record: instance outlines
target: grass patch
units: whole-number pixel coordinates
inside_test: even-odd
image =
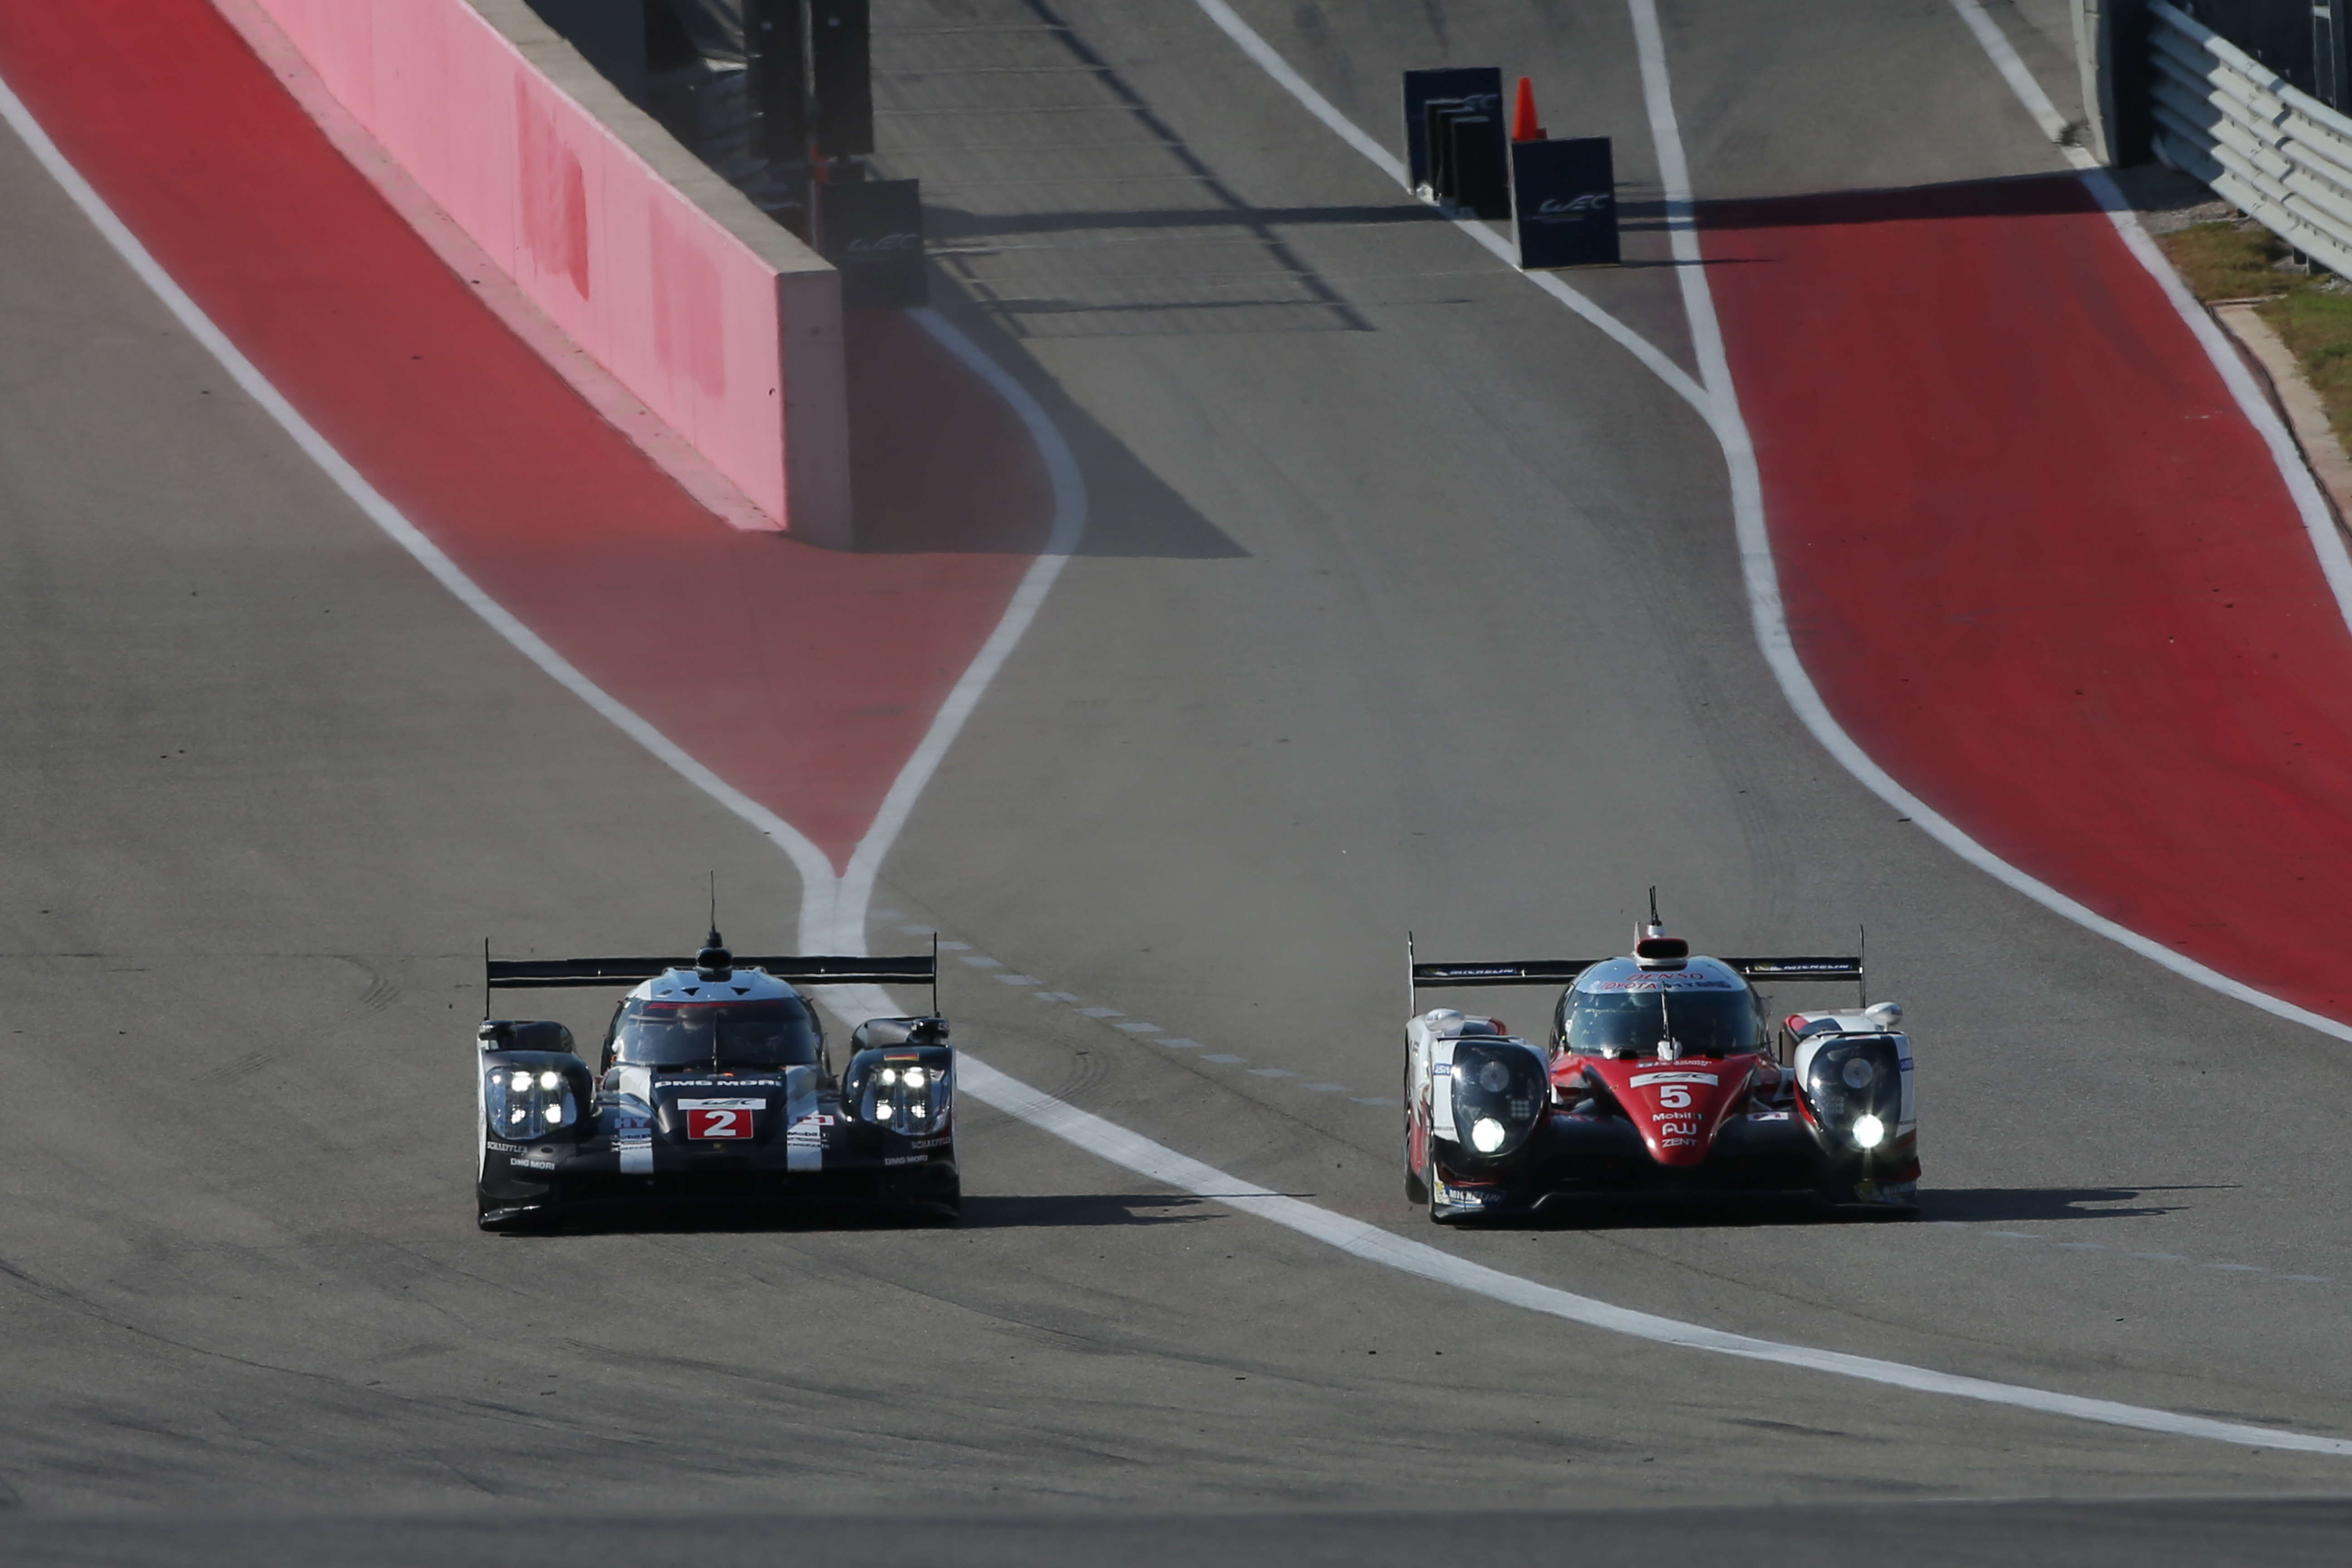
[[[2320,397],[2336,437],[2352,450],[2352,292],[2323,292],[2313,287],[2294,289],[2259,311],[2298,359],[2306,379]]]
[[[2202,301],[2273,296],[2258,311],[2294,355],[2326,410],[2337,438],[2352,450],[2352,289],[2324,272],[2307,274],[2279,270],[2276,264],[2289,254],[2285,244],[2259,225],[2222,222],[2195,226],[2161,237],[2159,241],[2193,293]]]
[[[2276,270],[2274,264],[2286,255],[2284,245],[2265,228],[2225,221],[2194,226],[2163,237],[2158,240],[2195,296],[2201,300],[2245,299],[2279,292],[2301,278]]]

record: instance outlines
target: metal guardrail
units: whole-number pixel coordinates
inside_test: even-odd
[[[2352,120],[2294,87],[2202,24],[2164,0],[2149,0],[2155,150],[2163,161],[2201,180],[2298,250],[2339,275],[2352,278]]]

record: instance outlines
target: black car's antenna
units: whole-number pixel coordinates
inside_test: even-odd
[[[931,1016],[935,1018],[941,1016],[939,997],[939,934],[935,929],[931,934],[931,962],[930,983],[932,1006],[930,1010]]]
[[[1866,926],[1858,924],[1857,979],[1860,1005],[1866,1009],[1868,1005],[1868,989],[1866,965]]]
[[[1649,919],[1650,935],[1663,934],[1663,922],[1658,910],[1657,896],[1657,888],[1654,885],[1649,889]]]
[[[483,1019],[488,1022],[491,1015],[492,1004],[490,983],[490,939],[486,935],[483,942],[484,960],[484,998]]]
[[[709,888],[709,937],[705,946],[714,949],[722,945],[716,922],[715,868],[708,872]]]

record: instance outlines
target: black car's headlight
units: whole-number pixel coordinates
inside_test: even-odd
[[[580,1101],[571,1075],[547,1065],[508,1060],[492,1062],[484,1068],[483,1101],[487,1133],[506,1142],[529,1142],[579,1126]]]
[[[952,1110],[952,1053],[945,1047],[932,1047],[915,1050],[885,1048],[861,1053],[853,1058],[845,1076],[843,1103],[857,1121],[898,1133],[922,1137],[948,1126]]]
[[[1498,1157],[1513,1152],[1528,1139],[1549,1096],[1549,1071],[1543,1058],[1529,1047],[1515,1042],[1465,1040],[1454,1045],[1448,1082],[1455,1142],[1481,1157]]]
[[[1883,1036],[1870,1036],[1849,1039],[1832,1039],[1820,1047],[1806,1066],[1803,1088],[1832,1150],[1871,1153],[1887,1147],[1896,1139],[1902,1121],[1904,1065],[1895,1041]]]

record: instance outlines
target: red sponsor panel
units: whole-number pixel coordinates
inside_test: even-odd
[[[2104,915],[2202,963],[2313,1011],[2352,1021],[2352,990],[2333,941],[2351,918],[2352,638],[2270,451],[2172,304],[2072,178],[1718,205],[1706,212],[1706,247],[1732,365],[1758,447],[1769,532],[1797,651],[1835,719],[1889,773],[1997,856]]]
[[[861,552],[824,552],[781,535],[739,531],[701,508],[516,338],[351,166],[205,0],[96,7],[0,0],[0,68],[63,151],[177,282],[335,447],[479,584],[593,679],[736,787],[786,819],[843,867],[942,701],[991,632],[1051,524],[1051,489],[1024,428],[999,397],[909,320],[878,316],[852,322],[850,376]]]
[[[1694,1166],[1705,1161],[1729,1109],[1742,1099],[1760,1060],[1754,1055],[1742,1054],[1721,1058],[1633,1059],[1578,1057],[1572,1059],[1587,1074],[1601,1082],[1633,1123],[1654,1161],[1664,1166]]]

